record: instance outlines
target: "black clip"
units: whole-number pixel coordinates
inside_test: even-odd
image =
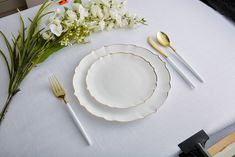
[[[182,152],[180,155],[179,153],[179,157],[211,157],[211,155],[205,149],[205,144],[209,138],[209,136],[204,132],[206,131],[202,130],[200,131],[189,138],[183,142],[178,145]]]

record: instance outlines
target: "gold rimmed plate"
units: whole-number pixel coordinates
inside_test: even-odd
[[[146,60],[142,57],[129,53],[118,52],[118,53],[109,54],[100,58],[92,64],[87,73],[86,82],[87,88],[92,97],[102,104],[106,105],[110,107],[119,108],[127,108],[139,105],[143,103],[152,96],[157,85],[157,76],[152,65]]]
[[[165,101],[166,100],[171,86],[170,83],[170,75],[168,70],[164,62],[156,55],[155,55],[148,50],[144,48],[133,45],[118,44],[114,45],[105,46],[99,49],[93,51],[81,60],[78,66],[76,67],[75,72],[73,79],[74,93],[78,99],[81,105],[85,107],[90,113],[98,117],[100,117],[110,121],[114,121],[125,122],[131,121],[143,118],[151,114],[156,112]],[[135,55],[143,58],[150,63],[153,68],[157,76],[157,84],[156,88],[150,97],[145,101],[141,104],[132,107],[126,108],[113,108],[105,105],[99,102],[93,97],[91,95],[87,89],[86,82],[88,71],[92,64],[102,57],[120,52]]]

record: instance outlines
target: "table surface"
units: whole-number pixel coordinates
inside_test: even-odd
[[[148,25],[131,30],[122,29],[93,34],[91,38],[93,42],[83,45],[76,45],[66,48],[50,57],[43,63],[34,68],[21,85],[21,90],[13,100],[3,124],[0,129],[0,156],[9,157],[15,156],[34,157],[68,156],[73,157],[78,156],[87,157],[98,156],[102,157],[119,156],[127,157],[131,156],[150,156],[166,157],[175,156],[179,151],[177,144],[184,140],[201,129],[211,134],[227,126],[235,121],[235,101],[234,97],[235,89],[235,49],[234,45],[235,37],[234,25],[216,12],[197,0],[180,0],[176,1],[168,0],[162,1],[158,0],[140,1],[129,0],[128,10],[146,18]],[[172,78],[172,88],[167,100],[158,112],[142,120],[125,123],[109,122],[94,116],[81,107],[73,94],[72,80],[75,68],[83,57],[95,49],[105,45],[118,43],[135,44],[152,50],[145,40],[148,35],[155,36],[156,32],[161,30],[167,32],[170,36],[173,44],[181,55],[203,76],[205,83],[201,84],[187,73],[196,85],[196,90],[190,90],[175,72],[169,67]],[[64,85],[68,93],[68,99],[93,141],[93,146],[89,147],[86,143],[71,119],[63,104],[54,97],[48,85],[48,78],[53,72]],[[18,15],[14,14],[0,19],[0,30],[10,37],[10,32],[16,33],[20,25]],[[7,85],[8,81],[7,70],[2,58],[0,58],[0,104],[3,104],[7,95]],[[39,7],[35,7],[22,12],[23,17],[32,17]],[[0,47],[6,49],[1,38]]]

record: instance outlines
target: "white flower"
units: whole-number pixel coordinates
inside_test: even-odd
[[[127,5],[127,1],[125,0],[121,2],[121,4],[123,7]]]
[[[109,8],[104,6],[103,8],[103,12],[104,18],[108,18],[110,16],[109,9]]]
[[[54,14],[49,17],[48,20],[49,23],[53,23],[51,22],[54,21],[56,19],[61,19],[64,14],[64,11],[58,8],[57,8],[55,12],[54,10]]]
[[[109,2],[112,4],[112,8],[119,8],[120,2],[117,1],[117,0],[113,0]]]
[[[109,7],[109,1],[107,0],[100,0],[100,3],[107,7]]]
[[[50,23],[57,17],[53,15],[54,16],[50,16],[48,19],[49,24]]]
[[[123,2],[116,3],[116,8],[120,10],[125,8],[126,4],[127,6],[127,1],[121,1]]]
[[[109,30],[115,28],[133,27],[139,24],[143,24],[146,20],[139,18],[135,15],[131,15],[125,12],[125,7],[126,1],[118,0],[89,0],[88,2],[83,4],[77,3],[71,3],[71,9],[63,8],[65,9],[59,9],[55,10],[53,14],[49,18],[46,24],[48,28],[47,28],[46,32],[42,33],[42,37],[46,40],[52,40],[57,38],[60,40],[60,44],[67,46],[77,42],[82,43],[86,42],[87,37],[93,32],[97,32],[105,30]],[[63,35],[63,39],[58,38],[62,33],[66,33],[64,37]]]
[[[115,20],[117,22],[115,23],[117,27],[122,27],[123,26],[122,21],[122,16],[118,10],[116,9],[110,9],[109,11],[111,18]]]
[[[63,23],[66,27],[67,28],[69,28],[74,22],[75,21],[69,20],[64,20]]]
[[[89,0],[89,4],[92,5],[100,4],[100,0]]]
[[[88,16],[88,12],[81,4],[77,3],[72,3],[72,7],[75,12],[79,13],[79,19],[80,21],[84,20],[84,18]]]
[[[62,32],[63,32],[62,27],[61,25],[50,24],[49,27],[51,32],[57,36],[58,38],[60,36]]]
[[[67,10],[66,13],[68,17],[68,19],[73,21],[77,20],[77,16],[75,12],[71,10]]]
[[[112,28],[116,25],[112,22],[108,24],[107,29],[108,30],[114,29]]]
[[[58,16],[62,16],[64,13],[64,11],[59,8],[57,8],[55,12],[56,15]]]
[[[87,25],[90,30],[93,30],[96,26],[97,28],[98,23],[95,21],[90,21],[92,22],[88,22]]]
[[[50,24],[60,25],[61,24],[61,20],[58,18],[53,18],[55,19],[51,19]]]
[[[118,19],[120,16],[119,11],[116,9],[110,9],[109,11],[111,18],[116,19]]]
[[[77,12],[79,12],[80,6],[82,4],[78,3],[72,3],[71,5],[73,10]]]
[[[123,19],[122,22],[121,28],[122,27],[124,27],[128,26],[128,20],[127,19]]]
[[[130,28],[134,28],[136,23],[135,24],[135,20],[133,16],[130,16],[128,25]]]
[[[51,32],[47,32],[49,31],[45,32],[42,34],[42,36],[45,40],[49,40],[53,38],[53,34],[52,36]]]
[[[101,20],[99,23],[99,30],[103,31],[105,27],[105,23],[104,20]]]
[[[116,18],[116,25],[119,27],[123,27],[124,25],[123,20],[122,22],[122,17],[120,16]]]
[[[104,15],[103,16],[102,10],[99,6],[95,4],[96,5],[92,5],[90,9],[91,9],[91,14],[94,16],[100,18],[98,19],[102,19]]]

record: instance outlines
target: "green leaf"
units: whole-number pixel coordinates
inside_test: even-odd
[[[31,23],[30,24],[26,34],[26,30],[22,16],[20,16],[21,23],[21,27],[19,31],[17,36],[12,36],[12,40],[13,44],[10,43],[2,31],[0,31],[0,36],[4,37],[3,38],[8,51],[7,50],[5,54],[0,48],[0,56],[2,56],[6,63],[10,77],[8,86],[8,99],[6,102],[5,106],[6,106],[10,103],[9,98],[9,97],[12,98],[16,92],[18,92],[19,87],[22,81],[35,65],[37,63],[38,59],[42,53],[47,47],[47,45],[46,44],[42,44],[40,33],[42,31],[38,31],[38,28],[39,20],[48,14],[43,12],[47,9],[46,8],[50,6],[49,0],[46,1],[46,2],[42,4],[40,8],[32,20],[30,19],[29,19]],[[2,110],[0,114],[0,125],[3,118],[6,110]],[[9,54],[9,59],[5,56]],[[48,52],[46,53],[52,54],[52,52]],[[55,44],[51,45],[52,46]]]
[[[65,12],[69,10],[69,8],[68,7],[64,7]]]
[[[32,23],[33,22],[31,18],[28,17],[28,20]]]
[[[9,55],[10,55],[11,63],[11,69],[13,70],[15,62],[14,63],[15,59],[14,61],[15,57],[15,54],[14,54],[11,46],[9,42],[6,37],[2,31],[0,31],[0,33],[2,36],[8,49]]]
[[[4,59],[5,63],[6,63],[9,75],[10,77],[11,73],[9,63],[5,55],[1,49],[0,48],[0,53]]]
[[[49,11],[51,12],[47,12],[45,13],[40,15],[38,19],[39,20],[41,20],[44,16],[54,13],[54,11]]]
[[[49,56],[55,52],[56,52],[61,49],[65,47],[65,46],[58,44],[48,49],[42,54],[37,62],[37,63],[41,63],[46,60]]]
[[[82,1],[80,0],[74,0],[74,3],[78,3],[82,4]]]

